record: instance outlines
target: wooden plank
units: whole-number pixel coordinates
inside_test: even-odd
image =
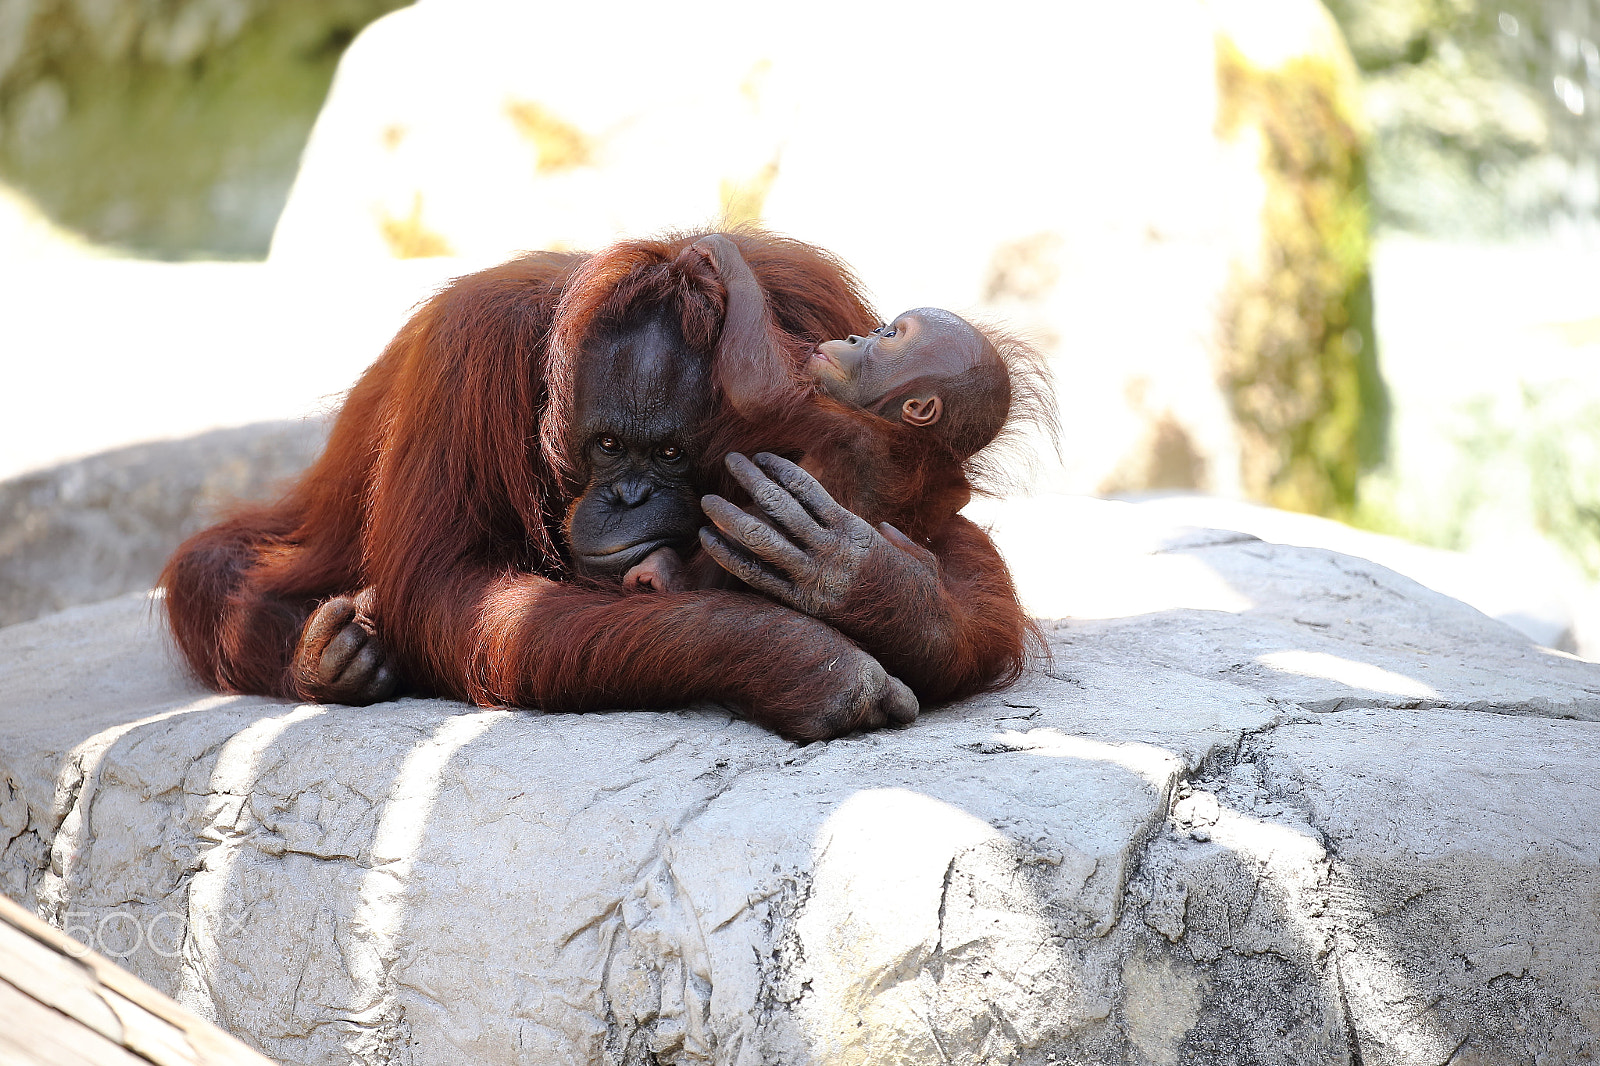
[[[159,1066],[204,1066],[207,1062],[192,1044],[186,1031],[153,1014],[109,989],[102,989],[102,997],[115,1012],[123,1031],[122,1045]]]
[[[150,1066],[149,1060],[136,1055],[91,1029],[76,1023],[75,1019],[37,1001],[4,980],[0,981],[0,1048],[0,1062],[8,1066]]]
[[[33,915],[8,898],[0,894],[0,1019],[0,1066],[74,1066],[79,1063],[154,1066],[272,1066],[271,1062],[212,1024],[191,1013],[129,973]]]
[[[0,919],[0,976],[20,992],[45,1005],[72,1017],[108,1039],[121,1044],[122,1026],[114,1011],[100,996],[95,985],[86,978],[84,967],[68,956],[41,949],[39,942]]]

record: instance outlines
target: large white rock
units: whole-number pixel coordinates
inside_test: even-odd
[[[1066,462],[1051,484],[1081,492],[1180,486],[1239,495],[1240,446],[1219,380],[1218,311],[1270,256],[1262,219],[1270,182],[1255,127],[1229,132],[1219,91],[1218,43],[1225,40],[1261,70],[1313,69],[1353,87],[1354,70],[1335,25],[1318,0],[1168,0],[1142,5],[997,0],[978,17],[960,4],[818,0],[801,9],[713,0],[685,7],[631,0],[602,5],[528,3],[523,0],[423,0],[370,24],[345,53],[272,241],[275,263],[376,263],[395,256],[456,255],[491,261],[521,249],[600,248],[622,237],[750,219],[833,250],[861,273],[886,316],[927,304],[1006,319],[1038,342],[1062,378]]]
[[[1175,524],[1134,505],[1044,500],[990,509],[1028,600],[1044,614],[1053,657],[1006,692],[928,711],[911,728],[797,748],[709,706],[672,713],[541,715],[413,699],[361,710],[205,694],[177,673],[147,600],[129,598],[0,629],[0,886],[285,1063],[1001,1062],[1310,1063],[1575,1062],[1600,1044],[1600,819],[1592,782],[1600,762],[1600,666],[1531,645],[1506,627],[1368,561]]]

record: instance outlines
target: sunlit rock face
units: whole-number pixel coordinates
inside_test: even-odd
[[[1029,334],[1051,356],[1064,412],[1062,464],[1044,473],[1045,483],[1079,493],[1195,488],[1329,514],[1349,508],[1358,469],[1381,452],[1384,415],[1371,335],[1362,139],[1352,67],[1334,23],[1314,0],[1167,0],[1151,5],[998,3],[975,11],[826,0],[804,11],[716,2],[685,11],[654,3],[551,7],[510,2],[426,0],[371,25],[346,53],[273,240],[272,259],[286,261],[456,255],[486,262],[522,249],[589,249],[654,231],[752,220],[831,249],[861,273],[884,315],[932,304],[1004,321]]]
[[[995,506],[989,516],[1053,653],[1009,691],[927,711],[911,728],[797,748],[707,705],[674,713],[543,715],[412,699],[361,710],[205,694],[179,674],[142,596],[81,608],[0,632],[0,887],[284,1063],[962,1063],[995,1062],[1302,1063],[1577,1062],[1600,1035],[1600,822],[1591,785],[1600,761],[1600,666],[1537,648],[1500,624],[1366,560],[1188,525],[1128,504],[1047,499]]]

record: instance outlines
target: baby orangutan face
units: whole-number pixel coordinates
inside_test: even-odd
[[[986,337],[962,318],[939,308],[920,308],[905,313],[865,337],[857,336],[822,343],[808,364],[808,372],[832,398],[893,420],[913,425],[932,425],[938,421],[949,398],[941,398],[941,385],[978,366],[989,365],[1004,369],[999,355]]]

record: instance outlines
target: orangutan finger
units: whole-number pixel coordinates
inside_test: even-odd
[[[359,624],[349,623],[327,643],[319,660],[318,671],[320,680],[327,685],[336,686],[358,654],[368,643],[368,632]]]
[[[890,675],[887,679],[887,689],[880,701],[879,705],[890,723],[896,725],[906,725],[916,720],[920,711],[919,701],[911,689],[898,679]]]
[[[699,533],[701,544],[709,555],[721,566],[753,589],[784,603],[788,603],[793,599],[794,587],[791,582],[776,574],[758,560],[752,559],[709,527],[703,527]]]
[[[824,532],[815,519],[786,487],[771,479],[756,465],[739,453],[729,453],[724,464],[749,494],[757,507],[799,542],[813,548],[822,543]]]
[[[386,662],[379,666],[372,678],[362,689],[359,695],[359,701],[356,705],[363,706],[386,701],[395,695],[399,687],[399,678],[390,665]]]
[[[756,453],[755,464],[802,504],[811,517],[820,525],[835,528],[854,515],[836,501],[813,476],[794,463],[772,453]]]
[[[762,559],[779,571],[792,575],[805,572],[809,561],[807,554],[791,542],[778,530],[718,496],[710,495],[702,498],[702,509],[724,536],[736,542],[748,552]]]
[[[300,644],[302,648],[312,651],[323,647],[356,616],[357,608],[352,598],[341,596],[329,600],[318,607],[307,621],[303,629]]]

